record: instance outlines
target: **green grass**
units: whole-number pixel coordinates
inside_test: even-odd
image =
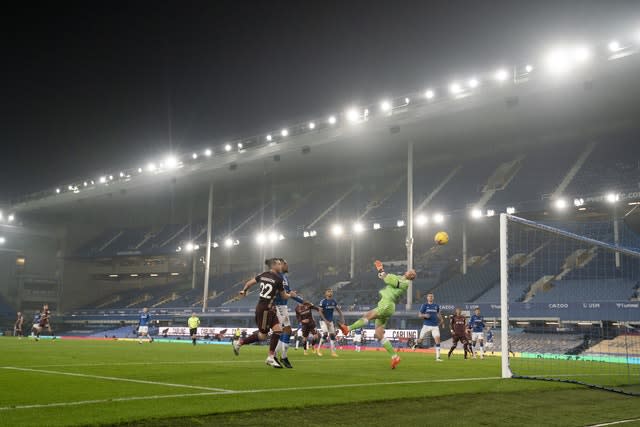
[[[339,358],[302,356],[301,352],[290,351],[294,370],[275,370],[264,365],[265,347],[245,347],[240,357],[234,357],[229,346],[156,343],[140,345],[134,342],[110,341],[35,341],[0,338],[0,426],[118,424],[155,426],[196,425],[292,425],[376,425],[414,425],[419,424],[460,425],[467,422],[482,425],[514,424],[521,425],[583,425],[639,417],[637,398],[554,382],[499,379],[500,367],[498,358],[464,361],[460,356],[437,364],[431,354],[403,353],[401,365],[394,371],[390,370],[386,352],[341,352]],[[6,367],[37,370],[15,370]]]

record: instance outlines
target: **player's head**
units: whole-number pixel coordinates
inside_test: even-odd
[[[144,307],[143,309],[143,313],[148,313],[148,311],[149,311],[147,307]]]
[[[476,315],[480,315],[481,312],[479,307],[478,307],[476,308],[475,308],[474,312]]]
[[[48,304],[44,304],[43,307],[44,310],[47,310],[49,308]]]
[[[410,270],[408,270],[404,275],[404,277],[408,280],[414,280],[416,277],[416,271],[412,269]]]
[[[265,259],[265,264],[269,270],[271,270],[275,272],[281,272],[282,264],[279,258],[271,258],[266,260]]]
[[[458,316],[461,315],[462,310],[461,309],[460,307],[456,307],[454,311],[456,316],[457,314]]]
[[[192,317],[196,317],[196,315],[197,317],[196,312],[192,312],[191,315]]]
[[[17,316],[19,317],[23,315],[22,314],[21,312],[17,312]]]
[[[428,303],[431,304],[433,303],[434,299],[434,294],[432,293],[428,293],[426,297]]]
[[[289,272],[288,265],[287,261],[283,258],[279,258],[281,265],[281,272],[283,273],[287,273]]]
[[[333,298],[333,289],[329,288],[325,290],[325,297],[328,298]]]

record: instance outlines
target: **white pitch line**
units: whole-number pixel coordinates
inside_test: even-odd
[[[157,400],[162,399],[201,396],[229,395],[248,394],[268,392],[295,391],[326,389],[351,388],[373,386],[386,386],[414,384],[477,381],[502,379],[499,377],[482,377],[480,378],[465,378],[420,380],[388,382],[327,385],[298,387],[259,389],[194,393],[166,395],[146,396],[137,396],[107,399],[101,399],[70,402],[63,402],[43,404],[20,405],[0,407],[0,411],[4,411],[22,409],[31,409],[75,406],[116,402],[124,402],[142,400]]]
[[[127,382],[171,387],[196,389],[203,390],[221,392],[230,392],[231,390],[209,387],[190,385],[141,380],[117,377],[103,376],[87,374],[58,371],[13,367],[4,367],[1,369],[30,372],[41,373],[55,375],[70,376],[83,378],[98,379],[113,381]]]
[[[601,427],[613,425],[622,424],[638,421],[640,421],[640,418],[636,418],[634,419],[629,419],[616,421],[598,424],[592,425],[587,427]]]

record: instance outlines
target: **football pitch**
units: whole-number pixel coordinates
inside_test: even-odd
[[[625,426],[640,425],[640,402],[637,398],[563,383],[500,378],[500,365],[497,357],[465,361],[459,354],[438,364],[432,354],[404,352],[399,368],[391,371],[387,353],[375,351],[360,352],[341,351],[338,358],[302,355],[302,350],[290,350],[290,359],[295,369],[275,369],[265,366],[266,347],[244,347],[239,357],[234,356],[229,345],[199,345],[162,343],[142,344],[130,341],[44,340],[6,338],[0,339],[0,425],[15,426],[40,425],[111,425],[115,424],[155,426],[210,425],[266,426],[307,425],[460,425],[472,423],[477,425],[576,426],[595,425],[623,421]]]

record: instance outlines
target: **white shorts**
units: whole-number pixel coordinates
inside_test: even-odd
[[[276,305],[276,311],[278,320],[282,327],[290,327],[291,325],[289,316],[288,307],[287,305]]]
[[[144,334],[148,334],[148,326],[139,326],[138,329],[138,333],[139,335]]]
[[[487,348],[492,348],[494,347],[494,343],[492,342],[487,342],[486,345]]]
[[[428,333],[432,333],[431,334],[434,339],[436,338],[440,338],[440,330],[438,326],[431,326],[423,325],[423,326],[420,332],[419,339],[422,340],[425,338]]]
[[[354,338],[354,343],[360,344],[362,341],[362,336],[360,335],[355,335]]]
[[[476,341],[480,340],[484,341],[484,333],[482,332],[472,332],[472,341]]]
[[[334,321],[327,321],[329,322],[321,321],[321,330],[325,333],[327,334],[331,334],[335,335],[336,333],[335,326],[333,322]]]

